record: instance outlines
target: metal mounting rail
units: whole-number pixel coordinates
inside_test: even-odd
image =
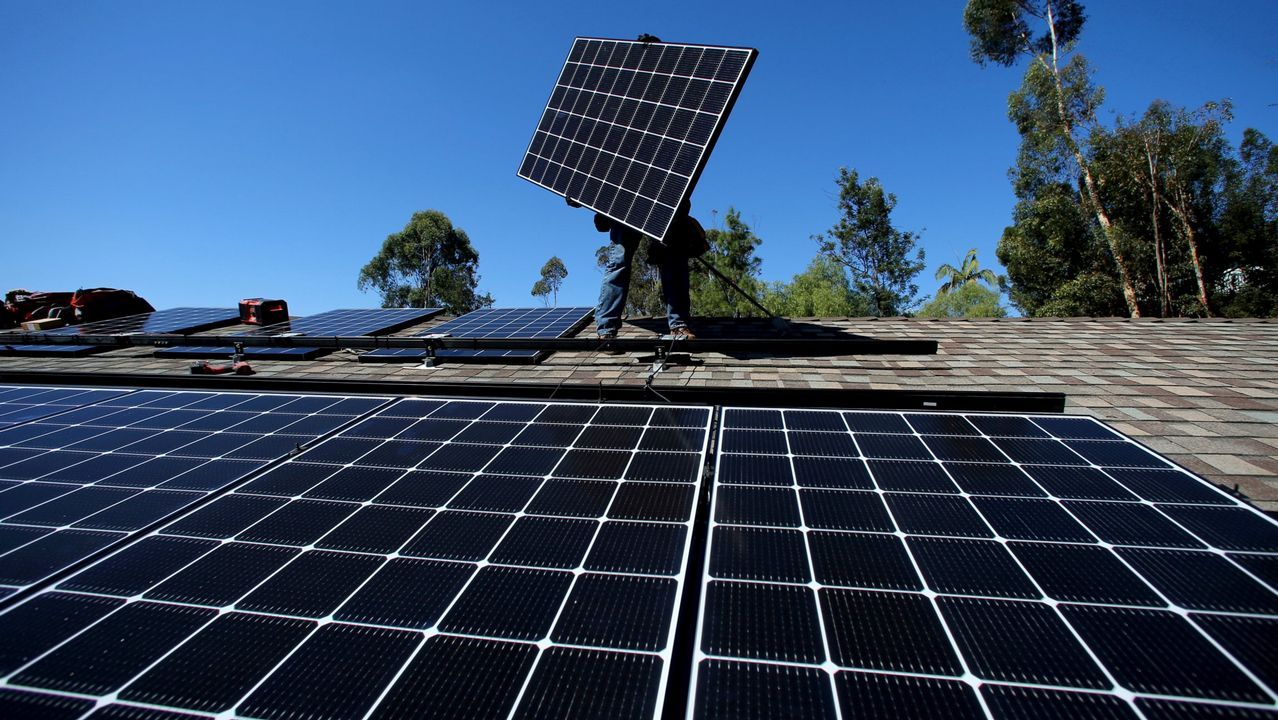
[[[304,378],[223,375],[219,376],[99,372],[15,371],[0,369],[0,383],[76,385],[115,387],[230,390],[264,392],[419,395],[514,400],[548,400],[590,402],[652,403],[656,400],[649,387],[641,384],[604,385],[586,382],[492,382],[388,379]],[[902,389],[718,386],[658,385],[662,399],[673,403],[704,405],[736,405],[762,407],[921,410],[975,412],[1058,413],[1065,411],[1066,395],[1056,392],[1012,391],[964,391],[933,389]]]
[[[607,348],[623,352],[650,352],[658,345],[672,352],[708,352],[778,356],[823,356],[887,354],[916,355],[936,354],[938,345],[935,340],[893,339],[875,339],[863,337],[712,338],[684,339],[663,335],[615,338],[607,341],[587,337],[565,338],[499,338],[352,336],[322,336],[178,335],[172,334],[80,335],[30,333],[0,334],[0,344],[64,344],[106,346],[118,348],[133,347],[230,346],[237,343],[255,347],[310,347],[332,349],[413,349],[528,350],[589,352]]]

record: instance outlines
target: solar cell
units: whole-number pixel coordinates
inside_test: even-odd
[[[656,717],[661,713],[688,561],[698,476],[682,464],[640,463],[671,453],[644,447],[643,436],[652,432],[663,448],[677,435],[679,451],[701,467],[708,445],[711,408],[676,408],[658,413],[651,407],[414,399],[398,401],[140,538],[0,614],[0,635],[30,625],[0,651],[0,689],[39,694],[12,699],[24,703],[110,696],[119,710],[165,709],[253,717],[347,716],[398,717],[428,712],[544,718],[546,711]],[[229,422],[222,434],[258,420],[246,407],[277,415],[305,397],[280,404],[247,400],[213,409],[148,390],[140,402],[110,406],[114,413],[85,417],[86,422],[108,423],[115,413],[134,423],[187,426],[220,412]],[[580,438],[614,432],[635,438],[593,470],[586,461],[562,471]],[[106,651],[111,638],[129,637],[124,650]],[[643,480],[628,479],[635,464],[644,465]],[[138,488],[101,485],[101,489],[133,493]],[[528,433],[552,425],[558,433]]]
[[[53,574],[193,504],[379,405],[385,400],[365,398],[339,407],[342,397],[172,391],[75,391],[68,389],[6,388],[2,397],[12,402],[48,400],[49,406],[31,405],[46,414],[34,421],[0,430],[0,477],[8,482],[0,490],[0,537],[9,536],[14,547],[0,552],[0,588],[12,592],[39,584]]]
[[[1272,647],[1278,636],[1278,592],[1272,584],[1278,549],[1278,523],[1087,417],[723,409],[689,703],[692,718],[752,716],[795,707],[812,716],[875,717],[1258,717],[1278,711]]]
[[[518,171],[519,176],[660,240],[664,238],[679,206],[690,195],[755,58],[756,49],[588,38],[575,39]]]
[[[441,334],[453,337],[470,338],[563,338],[579,329],[593,316],[594,307],[556,307],[543,308],[484,309],[472,312],[424,330],[418,336]],[[454,360],[510,362],[522,360],[537,362],[547,354],[542,350],[499,350],[440,349],[435,351],[436,357]],[[360,362],[407,362],[420,360],[428,356],[427,350],[412,348],[376,349],[360,355]]]

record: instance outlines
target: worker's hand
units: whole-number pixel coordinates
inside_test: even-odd
[[[582,207],[582,205],[569,196],[565,196],[566,203],[573,208],[578,208]]]
[[[612,222],[610,218],[600,213],[596,213],[593,220],[595,228],[599,232],[609,232],[612,227]]]

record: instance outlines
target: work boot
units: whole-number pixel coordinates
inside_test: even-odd
[[[698,338],[693,331],[687,326],[682,326],[672,329],[670,334],[676,339],[695,340]]]

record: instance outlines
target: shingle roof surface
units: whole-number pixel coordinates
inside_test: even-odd
[[[1041,319],[957,320],[810,318],[792,320],[794,335],[821,336],[843,333],[875,338],[935,339],[940,344],[937,355],[872,355],[826,358],[699,355],[697,365],[672,365],[654,379],[654,387],[708,386],[1065,392],[1068,412],[1093,415],[1211,481],[1239,489],[1265,510],[1278,511],[1278,320]],[[561,352],[537,366],[450,364],[427,370],[415,365],[360,364],[352,353],[337,352],[316,360],[255,362],[259,376],[334,380],[439,381],[644,384],[650,365],[630,356]],[[0,370],[148,374],[185,374],[190,361],[153,359],[148,349],[131,347],[84,358],[0,358]],[[699,323],[701,336],[770,337],[766,322],[719,320]],[[641,319],[626,324],[623,335],[644,336],[659,330],[664,323]],[[408,336],[444,318],[395,333]]]

